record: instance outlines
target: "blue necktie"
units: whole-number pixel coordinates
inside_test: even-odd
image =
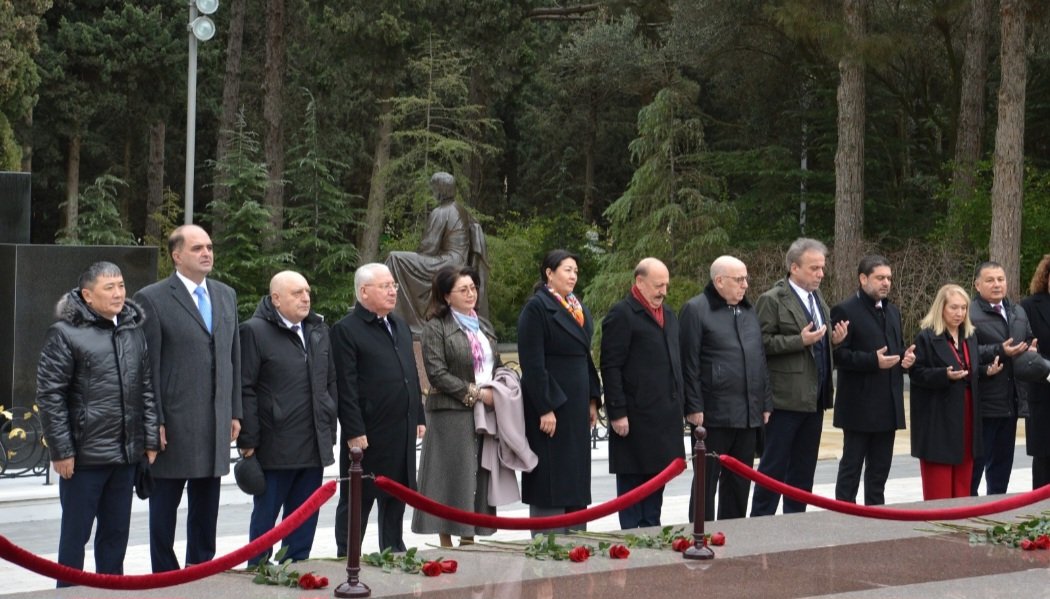
[[[212,312],[211,307],[206,290],[203,286],[199,286],[194,290],[194,294],[198,297],[198,309],[204,322],[205,326],[210,334],[212,330]]]

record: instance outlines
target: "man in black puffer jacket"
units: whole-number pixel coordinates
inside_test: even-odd
[[[38,365],[36,402],[40,410],[46,439],[54,469],[61,476],[59,486],[62,515],[58,562],[76,569],[83,569],[85,549],[95,520],[99,521],[94,544],[97,573],[122,574],[129,532],[133,484],[136,466],[144,454],[152,463],[159,447],[158,415],[152,390],[150,364],[142,325],[145,315],[134,303],[127,301],[121,270],[111,262],[97,262],[80,276],[79,286],[61,298],[56,307],[57,321],[49,328]],[[58,586],[69,586],[60,580]]]
[[[327,327],[321,317],[311,310],[310,287],[304,276],[292,271],[283,271],[272,277],[269,296],[262,297],[254,316],[240,326],[243,418],[237,444],[245,458],[254,455],[265,473],[266,491],[255,497],[248,536],[253,540],[273,528],[279,513],[290,514],[321,486],[323,467],[333,463],[337,421],[336,376]],[[317,512],[282,542],[287,548],[286,559],[297,561],[309,559],[318,517]],[[249,567],[258,565],[269,553],[265,552],[248,560]]]

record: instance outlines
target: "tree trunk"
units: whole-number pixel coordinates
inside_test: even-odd
[[[973,193],[977,163],[980,158],[985,116],[985,91],[988,69],[988,44],[992,14],[993,0],[972,0],[969,27],[967,34],[961,75],[959,111],[956,134],[955,154],[950,201],[950,211],[970,199]]]
[[[1025,32],[1026,0],[1002,0],[1000,9],[1001,27],[1001,79],[998,97],[998,119],[996,133],[992,193],[992,216],[989,247],[990,258],[1004,266],[1011,299],[1019,298],[1019,251],[1022,220],[1025,92],[1026,80]]]
[[[834,302],[848,296],[857,286],[856,269],[863,252],[863,236],[865,97],[864,64],[859,48],[865,31],[865,16],[866,0],[843,0],[844,20],[848,38],[846,53],[839,60],[840,81],[837,94],[838,116],[838,144],[835,159],[836,184],[835,207],[835,233],[833,266],[834,280]]]
[[[596,150],[598,118],[593,109],[589,113],[589,122],[590,126],[584,148],[585,168],[584,193],[582,211],[582,215],[585,223],[594,223],[595,203],[594,199]]]
[[[222,105],[216,149],[216,162],[221,163],[227,157],[239,103],[240,75],[246,7],[246,0],[232,0],[230,17],[229,36],[226,52],[226,58]],[[226,201],[229,197],[229,188],[224,185],[213,185],[213,201]],[[215,221],[213,225],[213,235],[221,232],[221,221]]]
[[[359,237],[358,247],[360,264],[374,262],[378,255],[379,241],[383,226],[385,208],[387,168],[390,157],[393,125],[391,117],[392,105],[389,98],[380,102],[379,125],[368,199],[365,221]]]
[[[131,223],[131,198],[133,194],[133,176],[131,162],[133,140],[130,134],[126,135],[124,144],[123,167],[124,179],[128,186],[117,189],[118,199],[118,208],[122,222],[129,230],[133,230]]]
[[[76,241],[79,209],[78,205],[79,189],[79,178],[80,156],[81,137],[78,130],[69,140],[67,165],[65,209],[63,215],[63,226],[69,239]]]
[[[166,126],[164,120],[159,119],[150,126],[149,133],[149,157],[147,175],[147,186],[145,238],[153,242],[160,242],[163,238],[164,233],[161,229],[161,224],[153,217],[162,211],[164,198],[163,193]]]
[[[266,125],[264,156],[267,165],[268,181],[263,203],[271,209],[271,220],[276,234],[283,229],[284,189],[284,139],[282,122],[286,40],[285,31],[285,0],[268,0],[266,13],[267,29],[266,54],[263,90],[263,114]],[[276,242],[276,238],[270,241]]]
[[[32,173],[32,156],[33,152],[32,135],[25,135],[22,147],[22,153],[21,172]],[[26,113],[24,120],[28,131],[32,131],[33,119],[33,110],[31,107]]]

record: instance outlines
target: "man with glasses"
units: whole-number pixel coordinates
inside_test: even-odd
[[[406,322],[392,313],[397,301],[398,287],[389,269],[384,264],[372,263],[357,268],[354,279],[357,303],[351,312],[331,328],[331,343],[337,376],[338,412],[341,429],[340,456],[340,474],[345,477],[350,465],[349,449],[356,446],[364,450],[363,469],[366,474],[382,475],[414,489],[416,478],[416,440],[424,435],[426,427],[411,333]],[[402,526],[405,504],[377,490],[371,479],[365,479],[362,486],[361,517],[363,535],[373,503],[378,502],[379,548],[405,551]],[[338,556],[347,554],[349,491],[348,481],[341,482],[335,529]]]
[[[721,256],[710,267],[710,281],[702,292],[687,302],[681,312],[681,360],[684,377],[686,418],[693,427],[704,426],[707,434],[706,447],[711,452],[729,455],[750,466],[754,464],[758,432],[774,408],[762,342],[762,332],[757,316],[745,296],[749,280],[745,263],[732,256]],[[750,481],[722,469],[717,459],[708,458],[706,469],[705,520],[715,520],[715,494],[718,490],[717,519],[743,518],[746,512]],[[691,497],[689,517],[692,521],[695,498]]]

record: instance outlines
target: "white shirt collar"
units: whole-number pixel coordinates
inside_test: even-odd
[[[175,273],[179,279],[184,285],[189,293],[193,297],[195,302],[197,302],[197,297],[195,293],[196,288],[200,286],[204,287],[206,295],[210,295],[207,290],[206,279],[199,285],[186,277],[176,270]]]
[[[808,307],[808,299],[811,292],[807,291],[796,284],[788,277],[787,281],[790,286],[794,291],[798,297],[802,300],[803,304]]]

